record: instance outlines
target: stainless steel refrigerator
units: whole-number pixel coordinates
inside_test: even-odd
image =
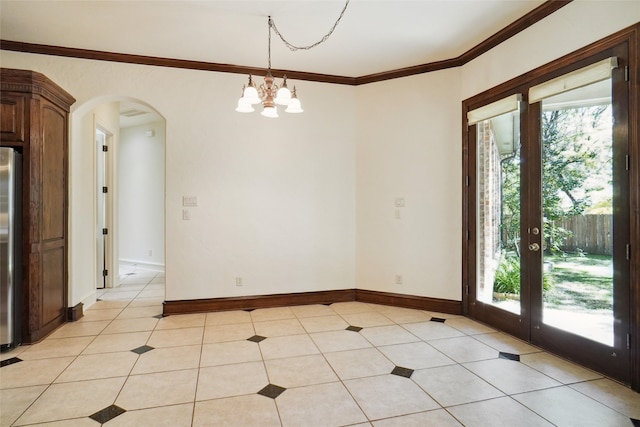
[[[0,147],[0,327],[1,349],[4,350],[18,345],[21,340],[20,331],[21,321],[20,317],[21,309],[21,274],[22,270],[21,253],[21,243],[22,239],[21,226],[22,211],[21,190],[21,155],[12,148]]]

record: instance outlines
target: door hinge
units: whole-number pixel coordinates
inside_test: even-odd
[[[630,169],[630,157],[631,156],[627,155],[625,157],[626,166],[626,170],[629,171]]]
[[[470,239],[470,232],[468,229],[466,232],[466,240],[469,241]]]
[[[465,286],[465,293],[468,297],[469,293],[469,286],[467,283]]]
[[[102,230],[102,234],[105,235],[109,234],[108,233],[108,229],[107,228],[103,228]]]
[[[108,187],[104,186],[102,188],[102,193],[108,193]]]
[[[631,334],[627,334],[627,349],[630,349],[631,347]]]
[[[467,174],[466,179],[466,186],[468,187],[470,184],[470,178]]]
[[[627,65],[624,70],[625,74],[625,81],[629,82],[629,66]]]
[[[630,260],[631,258],[631,246],[632,245],[628,244],[626,246],[626,260]]]
[[[108,152],[108,147],[107,145],[103,145],[102,147],[102,151],[104,152]]]
[[[104,269],[102,273],[103,277],[109,276],[108,275],[108,270]]]

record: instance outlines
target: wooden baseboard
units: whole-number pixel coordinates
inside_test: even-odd
[[[373,291],[354,289],[342,290],[251,296],[189,300],[164,301],[163,306],[163,316],[194,313],[237,310],[246,310],[277,307],[316,304],[329,304],[339,302],[346,302],[357,301],[425,310],[434,311],[451,314],[462,314],[462,303],[457,301]]]
[[[76,305],[76,306],[67,308],[67,321],[76,321],[83,317],[83,303],[81,302]]]
[[[324,291],[300,293],[265,295],[190,300],[170,301],[163,302],[163,315],[181,314],[190,313],[236,310],[245,310],[299,305],[320,304],[326,304],[338,302],[354,301],[354,290],[337,290],[335,291]]]
[[[462,301],[449,300],[426,297],[393,293],[365,290],[355,289],[356,301],[385,305],[424,310],[450,314],[462,314]]]

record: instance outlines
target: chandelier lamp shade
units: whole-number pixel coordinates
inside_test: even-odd
[[[287,79],[285,74],[281,85],[276,84],[269,68],[263,82],[258,88],[253,81],[253,75],[249,76],[248,84],[243,87],[242,96],[238,101],[236,112],[249,113],[255,111],[254,105],[258,104],[262,104],[263,108],[261,115],[271,118],[278,118],[277,105],[286,106],[285,112],[290,113],[302,113],[303,109],[297,95],[295,86],[291,92],[287,85]]]
[[[320,41],[308,46],[296,46],[288,42],[282,35],[277,28],[270,15],[268,18],[268,66],[264,82],[257,87],[251,74],[248,78],[248,83],[243,86],[242,91],[242,96],[238,101],[236,111],[242,113],[250,113],[255,111],[254,105],[262,104],[262,110],[261,115],[270,118],[279,118],[278,113],[277,106],[286,106],[285,113],[302,113],[303,111],[300,100],[298,99],[296,87],[294,86],[292,91],[288,88],[286,75],[283,76],[283,80],[281,84],[277,84],[271,72],[271,35],[273,30],[291,51],[304,50],[308,50],[326,41],[333,32],[342,18],[350,1],[347,0],[343,9],[340,15],[328,33]]]

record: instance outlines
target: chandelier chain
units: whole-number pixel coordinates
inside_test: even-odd
[[[309,50],[321,44],[327,40],[332,34],[341,20],[346,10],[350,0],[346,0],[345,5],[340,14],[338,18],[328,33],[323,36],[320,40],[310,45],[306,46],[298,46],[294,45],[285,39],[279,31],[276,26],[274,21],[269,16],[269,25],[280,38],[285,45],[292,51],[305,50]],[[269,31],[269,51],[270,49],[270,45],[271,31]],[[270,60],[270,53],[269,55],[269,62]],[[270,69],[270,63],[269,66]]]
[[[273,25],[273,22],[271,16],[269,16],[268,21],[268,68],[270,71],[271,67],[271,29]]]

